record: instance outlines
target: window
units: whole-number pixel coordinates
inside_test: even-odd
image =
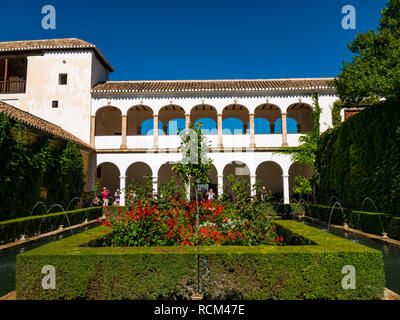
[[[58,101],[52,101],[52,108],[58,108]]]
[[[67,85],[67,78],[68,80],[67,74],[59,74],[59,85]]]

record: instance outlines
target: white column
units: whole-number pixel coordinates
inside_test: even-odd
[[[217,114],[217,124],[218,142],[218,148],[223,148],[223,135],[222,131],[223,121],[223,114]]]
[[[124,176],[120,176],[120,206],[125,206],[125,199],[126,177]]]
[[[185,129],[188,130],[190,122],[191,115],[189,114],[185,114]]]
[[[157,115],[153,115],[153,121],[154,125],[153,126],[154,130],[153,135],[153,148],[157,149],[158,147],[158,132],[159,128],[158,123],[158,113]]]
[[[154,176],[152,177],[153,181],[153,191],[154,195],[157,195],[158,193],[158,176]]]
[[[249,118],[250,126],[249,130],[250,136],[250,148],[255,148],[255,126],[254,124],[255,114],[249,114]]]
[[[223,176],[218,176],[218,198],[221,199],[223,194]]]
[[[284,147],[288,147],[287,136],[287,113],[282,113],[281,115],[281,119],[282,139],[282,146]]]
[[[255,197],[256,195],[255,184],[256,186],[256,176],[254,175],[253,174],[250,178],[251,196]]]
[[[290,203],[289,186],[289,175],[283,175],[283,196],[284,204],[288,204]]]
[[[122,115],[121,118],[122,123],[121,124],[122,138],[121,149],[126,149],[127,147],[127,115]]]

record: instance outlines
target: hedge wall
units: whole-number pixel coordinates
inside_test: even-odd
[[[385,281],[382,256],[381,252],[346,240],[293,221],[276,221],[276,226],[301,238],[308,239],[313,245],[267,246],[243,247],[200,247],[197,252],[194,247],[179,247],[103,248],[84,247],[85,244],[98,238],[103,232],[101,227],[40,247],[17,256],[16,290],[18,299],[28,300],[35,299],[142,299],[190,299],[197,287],[197,262],[196,253],[200,254],[200,262],[207,255],[211,273],[205,280],[204,293],[206,299],[382,299]],[[41,272],[43,265],[53,265],[56,271],[56,290],[43,290],[41,284],[44,276]],[[344,275],[340,272],[345,265],[353,265],[356,269],[356,289],[344,290],[341,285]]]
[[[390,238],[400,240],[400,217],[398,217],[382,213],[366,212],[354,211],[344,208],[344,216],[339,208],[335,208],[332,214],[331,224],[342,225],[346,222],[348,223],[349,227],[369,233],[378,235],[382,235],[382,232],[386,232]],[[329,221],[329,217],[332,207],[317,205],[310,205],[306,207],[306,215],[327,222]]]
[[[67,142],[51,136],[43,135],[32,141],[32,137],[28,135],[26,127],[19,122],[11,119],[4,114],[0,114],[0,190],[2,210],[0,212],[0,221],[29,216],[30,212],[35,204],[39,201],[45,202],[49,206],[56,203],[66,207],[71,199],[82,196],[84,185],[84,163],[78,144],[71,142]]]
[[[21,235],[25,234],[26,237],[30,237],[36,234],[41,234],[57,230],[60,225],[68,227],[68,221],[63,212],[59,213],[56,213],[38,216],[35,216],[11,220],[0,222],[0,244],[13,242],[20,239]],[[70,223],[74,225],[82,223],[87,217],[88,221],[98,218],[102,216],[102,207],[94,207],[92,208],[82,209],[66,212]]]
[[[331,216],[332,207],[320,205],[309,205],[305,206],[305,212],[306,216],[309,216],[318,219],[322,221],[329,222],[330,214]],[[331,224],[338,225],[343,225],[346,221],[348,224],[349,210],[347,209],[343,209],[343,213],[340,208],[336,207],[333,210],[331,218]]]
[[[367,197],[372,197],[380,211],[392,214],[400,213],[400,102],[383,102],[371,107],[352,117],[337,128],[329,130],[323,134],[318,149],[316,157],[316,166],[319,176],[316,187],[317,203],[329,203],[332,196],[337,196],[343,206],[355,210],[360,210],[363,200]]]

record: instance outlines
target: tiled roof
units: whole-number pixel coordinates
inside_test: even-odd
[[[0,42],[0,54],[5,53],[26,51],[49,50],[78,49],[93,49],[100,60],[110,71],[115,71],[99,50],[95,45],[80,39],[74,38],[66,38],[64,39],[56,39],[34,40],[20,41]]]
[[[141,92],[173,92],[196,91],[238,91],[242,90],[251,91],[280,90],[318,89],[328,87],[328,83],[334,78],[310,78],[308,79],[267,79],[245,80],[188,80],[166,81],[109,81],[95,86],[92,90],[93,93],[112,92],[128,93]]]
[[[45,120],[13,106],[0,101],[0,112],[5,114],[12,119],[17,120],[26,125],[39,130],[48,134],[53,135],[65,140],[69,141],[74,142],[84,147],[90,149],[94,149],[81,140],[65,130],[58,126]]]

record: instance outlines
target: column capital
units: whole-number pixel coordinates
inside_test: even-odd
[[[217,113],[217,115],[218,117],[222,117],[223,115],[223,113]]]
[[[255,116],[255,113],[249,113],[249,116]]]
[[[289,178],[289,175],[287,174],[283,174],[282,177],[285,178]]]
[[[282,112],[281,115],[286,116],[289,114],[286,112]]]
[[[127,115],[126,114],[122,114],[121,117],[123,118],[127,118]]]

